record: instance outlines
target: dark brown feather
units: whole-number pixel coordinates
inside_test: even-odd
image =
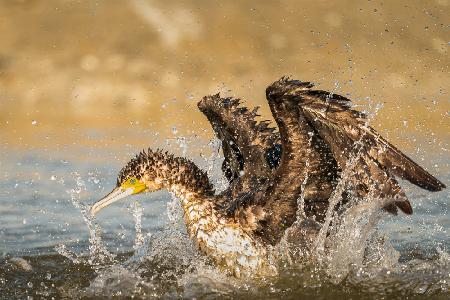
[[[306,91],[299,94],[298,100],[302,111],[307,117],[310,122],[316,126],[327,127],[332,135],[343,135],[346,141],[344,145],[337,145],[342,147],[351,148],[356,144],[362,145],[366,154],[387,169],[394,175],[407,180],[420,187],[432,191],[439,191],[446,187],[445,185],[388,142],[378,133],[374,129],[367,125],[367,120],[364,115],[354,110],[350,109],[347,102],[342,102],[342,96],[320,91],[328,97],[317,97],[316,91]],[[332,144],[332,139],[328,141]]]
[[[244,108],[239,107],[239,101],[234,99],[222,99],[217,96],[206,97],[199,103],[199,107],[210,120],[217,135],[224,144],[224,153],[228,161],[243,161],[243,166],[238,165],[233,167],[235,173],[239,170],[251,170],[245,173],[257,178],[267,178],[262,182],[251,181],[246,178],[235,183],[237,192],[226,191],[217,197],[228,201],[218,201],[222,213],[238,221],[244,230],[271,244],[276,244],[295,220],[298,207],[297,201],[301,196],[304,201],[304,209],[307,216],[322,222],[328,206],[328,200],[336,186],[338,180],[346,180],[346,190],[337,209],[351,199],[360,199],[369,196],[379,199],[379,205],[392,214],[397,214],[398,209],[407,214],[412,214],[412,207],[394,176],[406,179],[419,186],[431,190],[439,190],[445,187],[442,183],[419,166],[380,136],[375,130],[367,126],[366,115],[350,108],[350,100],[342,96],[319,90],[311,90],[313,84],[283,78],[267,88],[266,95],[273,115],[279,129],[279,136],[267,129],[267,122],[257,123],[254,119],[255,114]],[[269,172],[264,155],[278,138],[281,143],[281,160],[273,173]],[[349,178],[341,178],[343,170],[350,167]],[[229,140],[234,146],[227,146]],[[261,164],[263,168],[254,167]]]
[[[413,213],[409,202],[393,176],[398,176],[426,189],[433,191],[439,191],[446,186],[422,168],[384,139],[372,128],[368,126],[366,116],[362,113],[351,109],[350,100],[342,96],[319,90],[311,90],[312,84],[283,78],[267,89],[285,101],[298,104],[300,115],[304,115],[328,146],[332,153],[334,158],[341,169],[345,168],[352,157],[360,156],[354,171],[365,170],[369,172],[360,172],[354,179],[368,186],[375,184],[378,188],[378,196],[390,198],[401,210],[408,214]]]
[[[266,179],[270,176],[271,170],[266,158],[267,150],[274,146],[277,141],[278,135],[274,133],[274,129],[269,126],[268,121],[257,122],[255,118],[258,116],[257,112],[258,108],[251,110],[240,105],[240,100],[231,98],[222,98],[218,95],[208,96],[204,97],[198,104],[199,109],[204,113],[210,122],[216,135],[222,142],[222,146],[224,157],[224,162],[222,169],[229,181],[233,181],[239,178],[239,184],[234,184],[234,188],[238,189],[237,193],[244,188],[249,188],[252,181],[260,179]]]

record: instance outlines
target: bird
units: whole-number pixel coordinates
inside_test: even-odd
[[[283,77],[266,87],[266,96],[276,127],[269,120],[258,121],[258,107],[250,109],[242,105],[242,100],[229,97],[223,98],[218,94],[203,97],[198,103],[198,108],[208,119],[217,138],[221,141],[224,158],[222,165],[222,171],[228,182],[228,187],[221,192],[216,192],[206,173],[189,159],[175,156],[166,151],[149,149],[142,151],[129,161],[119,172],[115,189],[92,206],[90,211],[93,216],[107,206],[127,196],[166,189],[180,199],[188,234],[201,253],[208,257],[220,269],[231,276],[242,277],[269,276],[277,273],[273,250],[295,226],[296,232],[290,242],[307,245],[317,234],[325,220],[328,209],[341,213],[362,199],[369,197],[384,211],[396,215],[399,210],[406,214],[413,214],[412,206],[396,178],[404,179],[426,190],[434,192],[443,190],[446,186],[382,137],[376,130],[369,126],[367,116],[353,108],[350,100],[343,96],[314,88],[312,83]],[[345,177],[344,190],[338,205],[330,208],[330,199]],[[299,209],[303,215],[305,222],[297,223]],[[299,198],[304,200],[299,204]]]

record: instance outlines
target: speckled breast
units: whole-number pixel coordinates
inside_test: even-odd
[[[222,269],[237,277],[248,277],[274,275],[278,272],[271,262],[270,251],[257,241],[253,239],[239,227],[239,225],[224,217],[218,215],[214,210],[211,203],[206,202],[198,203],[192,201],[182,200],[182,204],[184,209],[187,229],[190,236],[198,246],[201,251],[213,259],[217,266]]]

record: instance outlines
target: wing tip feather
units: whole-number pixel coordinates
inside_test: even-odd
[[[413,214],[413,210],[411,205],[409,201],[407,200],[401,200],[403,201],[399,201],[395,202],[395,205],[404,213],[408,215],[412,215]]]
[[[447,188],[445,184],[438,180],[437,178],[433,177],[432,176],[433,181],[432,183],[427,185],[425,188],[426,189],[430,191],[435,192],[441,191]]]
[[[447,186],[438,179],[429,173],[424,169],[418,165],[417,164],[416,171],[417,172],[410,172],[403,178],[418,186],[426,190],[433,192],[438,192],[444,190]],[[417,169],[418,166],[418,171]]]
[[[278,99],[283,95],[294,92],[299,91],[303,91],[311,89],[315,85],[310,82],[305,82],[298,80],[292,80],[287,76],[283,76],[278,80],[269,85],[266,89],[266,96],[268,100],[274,100]]]

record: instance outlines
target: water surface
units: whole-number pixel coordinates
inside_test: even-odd
[[[404,187],[413,204],[414,212],[412,216],[384,217],[378,228],[378,235],[387,239],[382,243],[367,243],[369,249],[382,252],[375,264],[360,264],[352,259],[360,249],[349,246],[341,248],[342,253],[324,267],[308,264],[282,267],[279,277],[253,281],[238,280],[222,274],[197,252],[187,237],[178,203],[168,192],[160,192],[136,197],[117,203],[101,212],[95,221],[84,218],[83,210],[110,190],[115,183],[115,175],[132,152],[126,147],[114,146],[106,148],[75,146],[54,152],[40,149],[1,152],[2,179],[0,183],[1,222],[0,239],[0,285],[4,297],[22,298],[28,296],[83,298],[112,296],[146,298],[212,298],[216,297],[233,298],[263,297],[276,299],[281,297],[294,299],[303,296],[322,298],[335,298],[424,297],[447,298],[450,286],[450,276],[448,192],[428,193],[405,183]],[[195,141],[195,137],[187,137],[180,146],[179,138],[168,139],[163,146],[176,152],[189,154],[202,168],[208,170],[219,190],[225,183],[219,174],[221,161],[217,142]],[[439,178],[448,183],[448,160],[444,157],[429,157],[440,166]],[[186,141],[194,145],[186,149]]]

